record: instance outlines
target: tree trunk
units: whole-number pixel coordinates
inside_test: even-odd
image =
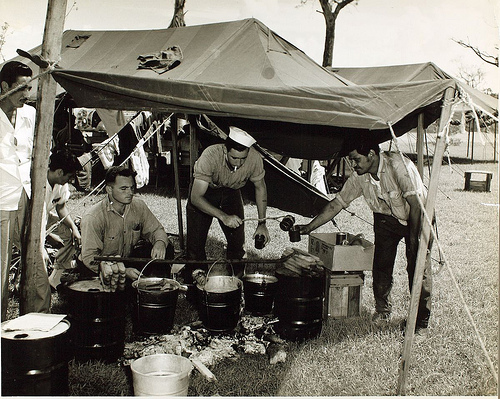
[[[335,20],[332,25],[327,24],[325,38],[325,43],[323,56],[322,67],[331,67],[333,64],[333,53],[335,37]]]
[[[174,13],[172,20],[170,24],[169,28],[175,27],[186,26],[184,18],[185,13],[184,10],[185,0],[175,0]]]
[[[333,64],[333,53],[335,38],[335,34],[336,20],[341,10],[342,9],[349,4],[355,0],[334,0],[333,2],[330,0],[319,0],[321,5],[326,25],[325,44],[324,49],[322,67],[331,67]],[[334,9],[332,9],[332,3],[336,4]]]
[[[50,152],[54,112],[54,105],[56,93],[56,82],[49,73],[40,77],[38,86],[33,159],[31,167],[32,193],[26,225],[24,229],[21,263],[21,284],[20,311],[21,315],[32,312],[49,311],[46,307],[51,303],[41,305],[43,294],[38,295],[37,286],[44,286],[50,297],[50,287],[48,282],[40,281],[49,277],[38,275],[37,270],[43,270],[45,266],[43,256],[45,237],[45,231],[43,231],[42,210],[45,206],[45,199],[47,179],[48,161]],[[42,49],[42,58],[51,61],[58,60],[60,55],[67,0],[49,0],[48,5]]]

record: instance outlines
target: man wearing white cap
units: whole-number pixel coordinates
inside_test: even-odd
[[[265,236],[264,246],[269,240],[269,235],[265,222],[267,203],[267,190],[264,178],[265,174],[262,157],[252,146],[256,141],[248,133],[236,127],[231,126],[229,136],[225,143],[212,145],[205,149],[194,166],[194,179],[190,192],[187,208],[187,258],[191,260],[202,260],[206,259],[205,247],[209,229],[214,217],[218,219],[227,241],[227,259],[241,259],[245,253],[243,248],[245,239],[244,224],[244,208],[240,190],[249,179],[255,186],[255,195],[259,221],[254,236],[261,235]],[[194,267],[188,263],[184,268],[183,276],[186,283],[190,283],[192,279],[191,273]]]

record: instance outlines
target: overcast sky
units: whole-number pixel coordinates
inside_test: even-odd
[[[334,54],[334,66],[373,66],[433,62],[450,74],[458,77],[460,68],[475,72],[479,67],[485,75],[484,89],[489,87],[497,93],[500,89],[499,69],[482,62],[472,51],[457,44],[451,39],[464,40],[490,53],[497,51],[499,36],[498,18],[500,1],[496,0],[358,0],[342,10],[337,21],[336,38]],[[185,0],[186,25],[195,25],[255,17],[275,32],[299,48],[321,65],[322,60],[325,26],[318,0],[310,0],[304,5],[300,5],[300,0]],[[68,0],[68,13],[64,29],[110,30],[115,29],[155,29],[168,27],[173,13],[174,0]],[[5,59],[14,58],[16,48],[28,50],[40,44],[43,36],[47,4],[46,0],[0,0],[0,23],[8,22],[9,26],[2,52]]]

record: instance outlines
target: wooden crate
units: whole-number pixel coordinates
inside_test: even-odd
[[[464,173],[465,179],[465,185],[464,189],[468,191],[482,191],[491,192],[491,182],[493,173],[488,171],[474,170],[469,170]]]
[[[325,304],[324,315],[334,319],[338,319],[359,316],[361,308],[361,296],[364,283],[364,272],[356,272],[354,273],[331,273],[329,279],[327,278],[327,287],[325,295]]]
[[[311,233],[309,236],[309,242],[308,253],[320,258],[323,262],[326,268],[334,272],[359,272],[367,270],[372,270],[372,266],[374,254],[374,244],[360,237],[360,245],[336,245],[336,239],[337,233]],[[354,234],[347,233],[348,240],[353,240]]]

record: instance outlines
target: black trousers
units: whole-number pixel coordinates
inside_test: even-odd
[[[399,242],[404,238],[406,245],[407,269],[410,292],[412,287],[416,263],[417,252],[413,253],[409,250],[409,227],[403,225],[394,217],[377,213],[374,213],[375,250],[372,273],[373,277],[373,289],[375,301],[375,310],[380,313],[390,313],[392,309],[391,296],[390,296],[393,280],[393,274],[395,259]],[[426,327],[429,320],[431,309],[431,296],[432,284],[431,261],[432,236],[429,241],[428,249],[417,318],[417,325]]]
[[[203,212],[194,206],[189,199],[186,207],[187,221],[187,251],[186,255],[188,260],[206,260],[206,243],[209,230],[213,220],[213,217]],[[243,219],[244,217],[244,211],[242,198],[240,190],[236,190],[228,188],[220,188],[216,189],[208,188],[204,197],[214,206],[220,209],[229,215],[236,215]],[[226,259],[242,259],[245,253],[244,248],[245,236],[244,223],[237,228],[229,228],[219,221],[219,223],[227,241]],[[201,268],[207,271],[207,265],[201,265],[188,264],[183,268],[183,276],[186,283],[191,281],[191,273],[194,268]],[[240,272],[235,270],[236,275]]]

